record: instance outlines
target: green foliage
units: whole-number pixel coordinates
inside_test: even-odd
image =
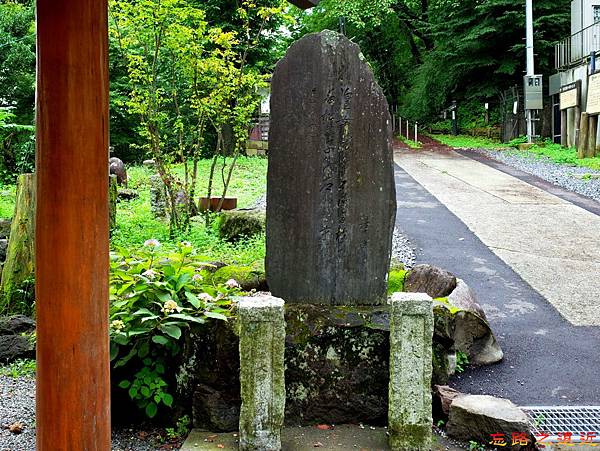
[[[13,362],[4,366],[0,366],[0,376],[4,376],[14,378],[30,377],[34,377],[36,372],[36,361],[33,359],[18,359]]]
[[[404,289],[404,284],[406,276],[409,271],[401,270],[390,270],[388,277],[388,294],[390,295],[397,292],[402,292]]]
[[[486,448],[484,444],[480,444],[479,442],[471,440],[470,442],[469,440],[469,451],[485,451]]]
[[[578,159],[576,148],[565,148],[558,144],[553,143],[550,139],[545,141],[538,143],[529,149],[524,151],[516,151],[514,152],[520,155],[538,158],[546,158],[555,163],[565,165],[589,168],[595,170],[600,170],[600,155],[593,158],[588,158]]]
[[[464,135],[436,135],[431,138],[451,147],[457,148],[480,149],[506,149],[509,145],[501,143],[499,141],[489,138],[479,137]]]
[[[31,1],[19,2],[8,0],[0,3],[0,182],[13,182],[18,174],[32,171],[34,164],[34,151],[33,120],[35,89],[35,42],[34,7]]]
[[[16,185],[12,184],[3,185],[0,181],[0,218],[12,218],[14,214],[14,210],[16,198]]]
[[[111,360],[115,368],[126,366],[129,374],[134,374],[133,378],[120,381],[119,387],[127,390],[132,400],[151,418],[155,416],[161,406],[171,407],[174,398],[169,392],[169,376],[165,372],[168,362],[181,351],[180,342],[184,329],[199,326],[210,320],[226,320],[231,314],[231,297],[240,293],[236,283],[232,281],[217,285],[205,281],[207,264],[195,253],[191,244],[186,242],[180,243],[176,252],[162,251],[158,240],[147,240],[143,249],[133,252],[124,250],[111,253],[110,313]]]
[[[34,316],[35,312],[35,280],[33,276],[25,279],[15,287],[11,287],[4,295],[0,295],[0,314],[5,315],[14,315],[21,314],[27,316]]]
[[[488,101],[492,105],[490,121],[494,123],[499,120],[497,106],[501,103],[500,93],[511,86],[522,83],[522,71],[525,51],[523,37],[525,9],[522,0],[432,0],[419,2],[410,0],[346,0],[342,2],[331,0],[322,0],[319,6],[309,13],[297,13],[301,27],[297,34],[338,28],[338,17],[344,16],[347,22],[346,31],[348,36],[359,45],[370,63],[391,104],[400,105],[400,115],[422,122],[428,120],[434,122],[441,110],[450,106],[452,100],[458,101],[460,127],[479,127],[483,125],[483,104]],[[569,35],[570,15],[570,1],[538,0],[534,5],[536,51],[538,72],[547,75],[553,73],[554,43]]]
[[[128,168],[129,186],[138,192],[139,198],[125,202],[120,202],[117,207],[117,227],[111,238],[112,249],[121,247],[130,248],[140,246],[148,236],[156,237],[165,247],[172,246],[171,242],[188,241],[208,259],[222,261],[229,264],[236,263],[244,265],[263,259],[265,254],[265,238],[264,234],[230,243],[222,241],[212,227],[206,227],[203,221],[193,220],[191,230],[175,235],[173,241],[170,237],[168,225],[152,216],[150,204],[149,177],[152,172],[146,167],[137,166]],[[249,207],[266,192],[266,182],[267,160],[261,158],[239,157],[236,170],[230,183],[231,194],[238,198],[238,205],[242,208]],[[199,160],[198,175],[202,180],[210,170],[210,160]],[[222,180],[214,180],[217,187],[222,186]],[[179,171],[181,165],[176,165],[173,171]]]
[[[469,359],[467,354],[461,351],[457,351],[456,354],[456,372],[459,373],[463,373],[466,368],[466,367],[469,363]]]
[[[398,134],[397,139],[398,139],[412,149],[421,149],[422,147],[422,143],[420,142],[416,142],[403,136],[399,135]]]
[[[167,437],[172,440],[181,438],[187,435],[190,429],[191,419],[186,414],[178,419],[174,428],[166,428]]]

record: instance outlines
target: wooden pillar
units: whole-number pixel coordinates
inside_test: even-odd
[[[108,125],[107,0],[37,0],[37,196],[36,236],[37,380],[36,430],[38,451],[110,451],[109,350],[108,325]]]
[[[586,156],[591,158],[594,157],[597,141],[597,136],[598,116],[594,115],[589,117],[589,125],[588,138],[588,142],[586,150]]]
[[[587,152],[588,139],[589,127],[589,118],[587,113],[581,113],[580,120],[580,126],[578,143],[577,144],[578,158],[584,158]]]
[[[561,146],[566,147],[568,147],[568,118],[567,109],[564,109],[560,111],[561,117]]]

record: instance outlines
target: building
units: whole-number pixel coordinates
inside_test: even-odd
[[[593,75],[596,70],[596,53],[600,51],[600,0],[572,0],[571,5],[571,35],[555,45],[555,66],[557,73],[550,78],[549,93],[552,99],[553,111],[553,134],[555,142],[568,146],[576,146],[578,139],[581,113],[599,114],[596,107],[596,98],[600,98],[600,74],[597,81]]]

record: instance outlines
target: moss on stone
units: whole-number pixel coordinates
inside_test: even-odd
[[[265,232],[266,216],[263,211],[255,210],[233,210],[231,211],[225,211],[220,213],[217,223],[217,227],[219,235],[222,239],[229,241],[236,241],[243,237],[249,237]]]
[[[209,276],[214,284],[221,284],[226,282],[231,279],[236,280],[245,291],[264,289],[266,285],[266,278],[263,263],[257,262],[250,266],[243,266],[233,265],[222,267]]]
[[[388,294],[391,294],[404,291],[404,284],[407,272],[408,271],[397,269],[399,270],[393,269],[389,271],[388,282]]]

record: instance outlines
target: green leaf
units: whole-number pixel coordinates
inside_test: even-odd
[[[148,342],[144,342],[140,347],[140,348],[138,351],[138,357],[142,358],[142,359],[146,357],[149,353],[149,344]]]
[[[224,315],[223,314],[214,312],[206,311],[204,313],[206,317],[215,319],[227,321],[228,318]]]
[[[155,343],[162,345],[166,345],[169,341],[167,338],[161,335],[156,335],[152,337],[152,341]]]
[[[197,309],[200,308],[201,304],[201,302],[196,295],[190,292],[186,291],[185,294],[186,297],[192,306],[193,306]]]
[[[128,393],[131,399],[135,399],[138,393],[138,391],[136,387],[132,386],[129,390]]]
[[[113,361],[118,355],[119,350],[119,346],[113,341],[111,341],[110,344],[110,360]]]
[[[163,303],[171,299],[172,299],[172,295],[170,293],[166,292],[156,292],[156,296],[159,300],[163,302]]]
[[[173,403],[173,396],[167,393],[162,393],[162,399],[163,403],[169,407],[171,407]]]
[[[149,397],[151,394],[150,389],[146,386],[142,386],[140,390],[141,394],[145,397]]]
[[[178,291],[191,280],[192,276],[188,273],[184,273],[183,275],[182,273],[178,279],[176,286],[176,291]]]
[[[180,327],[179,327],[175,325],[161,325],[160,327],[163,332],[172,337],[178,340],[181,336],[182,333]]]
[[[174,318],[183,320],[197,323],[202,324],[206,323],[205,322],[202,318],[194,317],[190,315],[178,313],[179,314],[172,314],[168,317],[170,318]]]
[[[141,308],[131,315],[135,316],[139,316],[141,315],[148,316],[152,316],[157,317],[157,315],[156,315],[148,309],[146,308]]]
[[[127,380],[123,380],[117,385],[121,388],[126,389],[130,387],[131,383]]]
[[[153,418],[156,414],[158,409],[157,405],[153,402],[151,402],[146,406],[145,411],[146,415],[150,418]]]

